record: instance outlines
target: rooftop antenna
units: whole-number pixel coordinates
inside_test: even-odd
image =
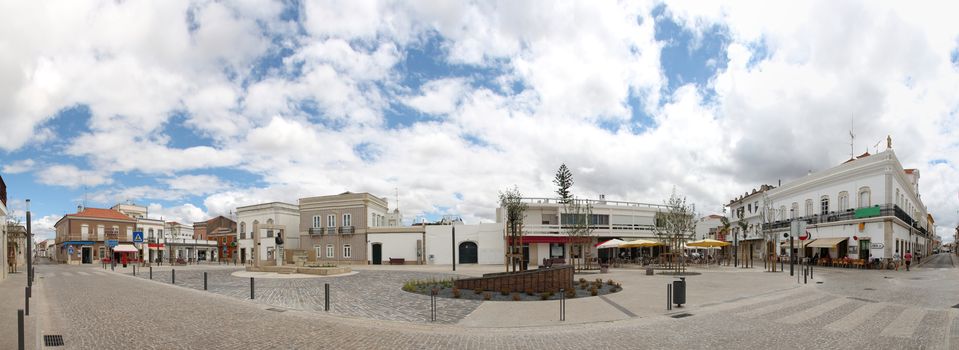
[[[851,124],[849,132],[850,140],[850,159],[854,159],[855,158],[854,151],[854,141],[855,137],[854,130],[854,115],[855,114],[851,115]]]
[[[398,188],[395,187],[394,190],[395,190],[395,194],[396,208],[394,209],[399,209],[398,191]]]
[[[878,147],[880,143],[881,145],[882,140],[879,140],[874,146],[875,153],[877,154],[879,153],[878,151]]]

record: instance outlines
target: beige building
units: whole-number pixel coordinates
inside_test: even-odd
[[[104,258],[110,258],[119,259],[119,254],[115,252],[114,257],[108,256],[109,249],[105,243],[109,240],[117,240],[120,245],[116,248],[132,248],[132,234],[137,221],[113,209],[89,208],[79,207],[77,213],[65,215],[55,225],[56,238],[55,255],[57,261],[62,263],[81,264],[92,264]]]
[[[26,259],[27,249],[27,234],[25,226],[13,223],[6,223],[6,244],[7,250],[6,255],[8,271],[12,273],[25,271],[27,263]]]
[[[300,235],[300,249],[308,251],[310,261],[346,264],[369,264],[367,250],[367,234],[370,228],[389,227],[390,218],[399,218],[399,212],[389,213],[387,200],[367,193],[356,193],[346,192],[341,194],[303,198],[299,199]]]

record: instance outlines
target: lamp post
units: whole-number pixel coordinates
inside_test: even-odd
[[[30,199],[26,199],[26,215],[27,243],[26,241],[27,251],[27,276],[28,286],[32,287],[33,277],[32,250],[32,231],[31,218],[30,203]],[[1,251],[0,254],[4,254]]]

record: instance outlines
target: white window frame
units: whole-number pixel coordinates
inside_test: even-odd
[[[322,248],[323,248],[322,245],[314,245],[314,251],[317,258],[323,257],[322,256],[323,251]]]
[[[104,240],[105,230],[105,226],[103,225],[97,225],[97,240],[101,240],[100,241]]]
[[[315,215],[311,218],[313,219],[312,226],[314,228],[320,228],[322,223],[322,220],[320,215]]]
[[[87,240],[89,235],[89,225],[87,224],[82,224],[81,227],[81,239],[83,240]],[[6,254],[6,252],[3,252],[3,254]]]
[[[351,250],[352,250],[350,244],[344,244],[342,248],[343,250],[343,257],[346,258],[350,258],[352,257]]]
[[[820,204],[820,213],[821,215],[825,215],[829,214],[830,204],[830,200],[828,195],[825,195],[821,197]]]
[[[344,227],[347,227],[352,226],[352,218],[351,214],[348,213],[344,213],[346,214],[343,214],[343,220],[342,222]]]
[[[333,244],[327,244],[326,249],[326,258],[334,258],[335,256],[335,248]]]
[[[863,208],[871,206],[871,191],[868,186],[864,186],[859,189],[857,199],[859,206],[859,208]],[[864,202],[863,198],[864,194],[866,196]]]
[[[332,214],[329,214],[327,217],[327,227],[334,228],[332,227],[336,227],[336,215]]]

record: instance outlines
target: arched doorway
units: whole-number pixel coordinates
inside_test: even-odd
[[[382,262],[382,244],[380,243],[373,243],[371,248],[372,252],[372,254],[371,263],[375,265],[380,265]]]
[[[461,264],[473,264],[478,263],[478,245],[474,242],[464,242],[459,245],[458,253],[459,257],[458,262]]]

